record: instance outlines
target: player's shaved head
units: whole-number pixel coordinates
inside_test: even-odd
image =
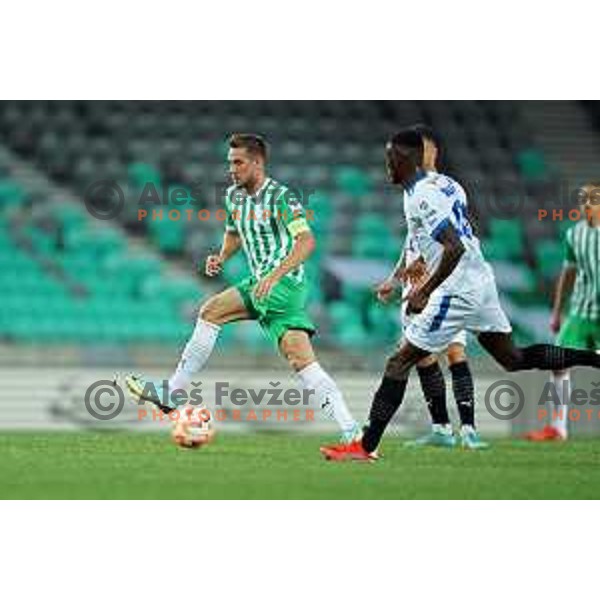
[[[386,166],[390,182],[402,185],[410,180],[418,170],[422,168],[424,148],[421,136],[412,128],[408,128],[400,131],[393,136],[388,142],[386,146]]]
[[[406,128],[396,133],[391,139],[389,143],[394,147],[415,150],[420,149],[422,143],[421,136],[414,128]]]

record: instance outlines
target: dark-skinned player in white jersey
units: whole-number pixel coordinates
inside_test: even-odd
[[[409,232],[426,262],[429,275],[422,284],[413,288],[408,295],[406,311],[409,321],[398,347],[386,363],[383,377],[372,401],[367,424],[360,440],[320,448],[326,459],[337,461],[371,461],[377,458],[376,452],[387,426],[402,403],[411,369],[421,360],[446,348],[456,334],[464,329],[474,332],[483,348],[506,370],[511,372],[536,369],[556,371],[579,365],[600,368],[600,357],[595,352],[565,348],[546,344],[518,347],[513,343],[510,324],[500,305],[493,272],[481,253],[478,240],[473,234],[466,215],[466,196],[459,183],[440,174],[428,174],[423,169],[423,145],[420,135],[412,129],[405,129],[393,136],[386,145],[385,157],[388,176],[393,184],[401,186],[404,192],[404,208]]]
[[[482,441],[475,427],[475,391],[473,379],[466,354],[467,335],[465,330],[458,332],[445,351],[451,376],[453,392],[461,424],[459,437],[461,447],[473,450],[487,449],[488,444]],[[431,419],[431,431],[413,441],[407,442],[407,446],[418,447],[433,446],[451,448],[456,446],[457,441],[451,425],[447,407],[445,380],[436,355],[432,354],[417,364],[416,368],[422,390]],[[378,298],[382,303],[387,303],[396,296],[400,287],[404,291],[425,281],[428,275],[425,262],[420,253],[413,251],[407,243],[400,259],[389,277],[376,289]],[[436,173],[440,148],[438,137],[430,127],[420,124],[412,127],[421,137],[423,145],[423,170],[429,173]]]

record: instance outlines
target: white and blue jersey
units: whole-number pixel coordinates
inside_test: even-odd
[[[465,248],[465,252],[455,270],[442,285],[445,289],[452,290],[471,285],[476,285],[477,279],[483,275],[488,276],[492,273],[491,268],[482,255],[478,238],[474,234],[468,219],[466,193],[460,184],[451,178],[441,174],[429,172],[421,176],[404,194],[404,208],[408,229],[408,246],[417,249],[426,262],[429,273],[433,272],[439,264],[443,253],[443,247],[438,240],[443,230],[451,223],[456,229]]]
[[[444,249],[439,240],[443,231],[450,225],[455,228],[465,249],[457,266],[451,274],[432,294],[427,305],[422,313],[408,317],[405,333],[411,343],[430,352],[438,352],[446,348],[461,330],[511,332],[511,327],[499,303],[493,271],[482,255],[479,241],[473,232],[467,216],[467,199],[465,191],[458,182],[442,174],[429,172],[421,174],[404,193],[404,209],[408,230],[406,247],[421,255],[425,261],[429,272],[433,273],[439,265]]]

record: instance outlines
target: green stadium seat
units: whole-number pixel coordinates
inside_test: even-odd
[[[162,197],[163,172],[180,168],[183,181],[202,181],[205,192],[224,179],[223,163],[228,146],[222,131],[261,130],[273,138],[273,175],[283,181],[317,188],[305,209],[315,211],[316,221],[311,223],[318,247],[306,266],[308,277],[319,283],[323,257],[331,254],[396,262],[401,246],[396,236],[400,204],[389,206],[384,187],[381,141],[389,134],[391,122],[416,122],[424,116],[436,127],[441,127],[448,142],[450,165],[469,187],[481,174],[483,190],[507,189],[508,193],[539,189],[527,183],[547,180],[553,169],[541,152],[531,145],[526,124],[519,123],[520,111],[509,102],[397,102],[385,104],[325,102],[231,104],[226,101],[209,104],[79,103],[64,111],[58,105],[14,102],[1,120],[7,144],[27,142],[31,160],[62,184],[78,192],[95,179],[125,177],[131,200],[150,182]],[[186,321],[187,307],[202,300],[203,285],[213,285],[195,277],[174,281],[167,278],[162,260],[139,258],[127,246],[127,235],[92,219],[82,204],[43,199],[35,190],[35,215],[44,228],[28,230],[36,249],[46,258],[63,266],[70,280],[82,285],[88,296],[76,299],[66,284],[45,271],[45,267],[13,244],[10,216],[29,201],[27,189],[13,179],[8,166],[0,166],[0,295],[17,317],[16,324],[2,317],[0,331],[35,342],[36,331],[28,322],[50,314],[54,327],[43,321],[37,339],[46,343],[63,340],[130,344],[138,340],[174,342],[188,336],[194,324]],[[136,201],[127,202],[119,219],[166,255],[202,256],[220,245],[223,227],[213,222],[201,228],[168,219],[168,207],[161,206],[167,219],[138,222]],[[341,307],[331,309],[341,324],[333,328],[331,341],[363,347],[373,338],[383,343],[396,323],[396,307],[384,309],[362,290],[343,289]],[[522,266],[526,239],[521,224],[493,223],[482,213],[484,229],[491,232],[483,247],[486,257]],[[503,287],[517,302],[539,302],[539,275],[548,280],[561,262],[557,247],[534,247],[530,250],[539,257],[537,270]],[[225,267],[225,280],[231,284],[249,273],[242,253]],[[310,286],[310,309],[330,311],[323,286]],[[240,334],[252,348],[261,348],[262,334],[255,327],[253,332]],[[28,123],[35,135],[22,140],[21,123]],[[235,342],[235,328],[226,328],[228,337]]]
[[[233,331],[233,337],[234,343],[254,350],[254,351],[274,349],[274,343],[267,336],[257,322],[244,322],[238,324]]]
[[[400,312],[400,307],[396,305],[386,306],[378,303],[374,298],[367,311],[367,318],[369,326],[370,342],[379,342],[384,343],[393,341],[399,336],[399,322],[396,315]]]
[[[24,189],[16,182],[10,179],[4,179],[0,181],[0,211],[8,207],[17,206],[23,203],[26,197]]]
[[[304,206],[307,211],[312,211],[313,215],[313,220],[309,221],[311,228],[318,230],[322,230],[327,228],[335,212],[333,202],[331,198],[325,194],[317,191],[310,196]]]
[[[329,304],[328,310],[333,332],[335,332],[336,340],[348,347],[360,347],[365,345],[368,339],[368,335],[363,326],[359,315],[355,309],[345,301],[337,301]]]
[[[544,156],[542,152],[534,148],[528,148],[530,149],[525,149],[518,153],[517,158],[517,164],[522,175],[527,179],[531,181],[535,181],[544,180],[550,172]]]
[[[387,222],[383,216],[372,214],[367,214],[365,215],[361,215],[357,220],[355,228],[355,233],[359,235],[364,234],[369,234],[378,236],[381,235],[386,236],[390,234]]]
[[[363,311],[370,302],[372,297],[372,291],[368,288],[355,286],[347,283],[343,283],[342,288],[342,299],[346,305],[352,307],[356,314],[358,314]]]
[[[141,191],[149,183],[150,183],[157,187],[157,191],[160,193],[161,178],[158,170],[151,165],[146,163],[137,162],[129,165],[128,170],[128,178],[129,182],[136,191]]]
[[[365,195],[371,192],[373,186],[370,176],[363,170],[355,167],[347,166],[338,168],[335,172],[335,181],[339,188],[353,197],[357,197]]]
[[[53,207],[52,213],[55,218],[63,227],[66,233],[76,229],[81,229],[85,227],[86,217],[82,210],[70,204],[60,204]]]
[[[363,234],[354,238],[352,242],[352,255],[357,258],[386,260],[391,259],[397,259],[399,255],[398,245],[393,242],[391,236],[387,238],[373,235],[374,234]]]
[[[482,244],[483,251],[486,257],[491,260],[510,260],[522,258],[524,255],[524,242],[525,236],[523,224],[519,221],[514,220],[496,219],[491,219],[489,225],[490,232],[488,237]]]
[[[57,248],[57,238],[56,236],[42,231],[38,229],[33,228],[30,231],[30,237],[34,248],[39,252],[46,256],[55,253]]]
[[[396,261],[399,255],[399,245],[391,232],[385,219],[381,215],[367,214],[357,220],[354,231],[354,237],[352,243],[352,253],[356,258],[377,259],[386,260],[390,259]]]
[[[552,240],[547,241],[542,241],[535,245],[536,268],[543,278],[548,280],[552,280],[556,278],[560,272],[562,268],[564,260],[564,251],[560,243]]]
[[[168,254],[177,254],[183,252],[185,244],[185,221],[181,220],[177,221],[173,221],[163,217],[163,220],[153,220],[149,222],[149,229],[151,237],[158,249]]]

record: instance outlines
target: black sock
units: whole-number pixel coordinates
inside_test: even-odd
[[[362,440],[362,446],[368,452],[373,452],[377,447],[387,426],[401,404],[402,403],[408,380],[406,379],[400,381],[384,376],[377,391],[374,396],[370,410],[368,424],[364,429]]]
[[[437,361],[433,364],[425,367],[417,367],[417,372],[420,380],[421,386],[433,424],[445,425],[450,422],[447,410],[445,380],[438,362]]]
[[[600,368],[600,356],[593,351],[579,350],[543,344],[538,344],[521,349],[522,356],[515,366],[517,370],[537,369],[557,371],[567,369],[576,366],[588,366]]]
[[[452,377],[453,392],[457,406],[462,426],[470,426],[474,427],[474,410],[475,404],[474,385],[472,376],[468,362],[463,361],[449,366]]]

